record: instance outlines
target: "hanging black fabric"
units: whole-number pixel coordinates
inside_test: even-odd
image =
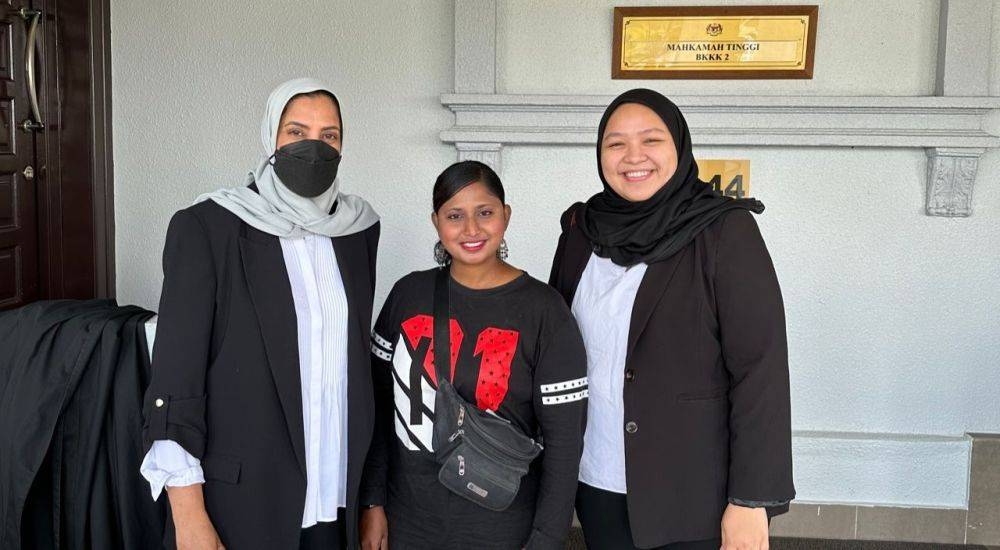
[[[143,325],[154,313],[134,306],[119,307],[111,300],[73,301],[67,300],[35,303],[0,315],[0,519],[0,548],[126,549],[161,548],[165,507],[150,498],[148,486],[139,474],[142,418],[141,401],[149,376],[149,360]]]
[[[664,260],[684,247],[723,213],[733,209],[746,209],[759,214],[765,207],[756,199],[735,199],[723,196],[698,178],[698,168],[693,156],[691,137],[686,121],[677,106],[660,93],[646,89],[632,89],[618,96],[607,108],[600,122],[597,137],[597,166],[604,190],[590,198],[580,212],[582,230],[593,245],[596,254],[610,259],[618,265],[627,266]],[[601,162],[602,139],[609,119],[616,109],[626,103],[641,104],[651,109],[663,120],[671,134],[677,150],[677,169],[663,186],[649,199],[638,202],[631,202],[617,194],[608,184],[604,177]]]

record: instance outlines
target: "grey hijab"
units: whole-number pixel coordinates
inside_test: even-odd
[[[311,233],[333,237],[348,235],[363,231],[379,221],[379,217],[368,203],[361,197],[339,193],[340,182],[339,177],[325,193],[313,198],[301,197],[287,188],[274,172],[270,159],[275,150],[280,118],[287,103],[298,94],[320,91],[332,93],[327,86],[314,79],[301,78],[288,81],[280,85],[270,94],[261,126],[262,157],[256,169],[249,173],[244,186],[221,189],[199,196],[194,203],[212,200],[228,210],[252,227],[279,237],[296,238]],[[254,183],[257,187],[257,193],[248,186]],[[335,212],[329,212],[336,203]]]

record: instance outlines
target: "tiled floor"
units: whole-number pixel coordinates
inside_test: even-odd
[[[1000,539],[1000,435],[972,434],[973,438],[973,446],[971,470],[972,481],[970,489],[970,508],[968,517],[967,542],[996,544]]]
[[[876,540],[899,541],[914,540],[939,544],[960,544],[966,541],[967,510],[953,509],[931,509],[864,506],[826,505],[792,503],[789,513],[773,518],[771,525],[771,537],[853,540]],[[984,522],[984,525],[993,525],[993,522]]]
[[[770,550],[1000,550],[1000,547],[975,545],[960,545],[929,543],[850,540],[831,540],[772,537],[770,544]],[[586,550],[582,536],[582,532],[577,528],[572,531],[566,550]]]
[[[959,545],[932,543],[895,542],[885,541],[858,541],[807,539],[781,538],[772,538],[770,548],[772,550],[986,550],[992,547],[973,545]]]

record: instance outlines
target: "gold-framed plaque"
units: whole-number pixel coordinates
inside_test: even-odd
[[[780,6],[614,7],[612,79],[811,79],[813,72],[818,5],[789,5]]]
[[[722,195],[740,199],[750,197],[750,159],[695,159],[699,172],[699,179],[710,185]]]

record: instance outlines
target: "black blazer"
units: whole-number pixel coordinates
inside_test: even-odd
[[[207,510],[225,546],[236,550],[298,548],[306,489],[305,445],[294,303],[278,237],[254,229],[211,200],[178,211],[169,224],[163,260],[164,275],[150,384],[145,397],[146,424],[143,432],[146,451],[154,440],[172,439],[201,460],[205,476],[204,494]],[[349,310],[348,365],[348,447],[347,532],[351,547],[357,547],[358,494],[362,470],[372,434],[374,405],[370,371],[370,332],[379,224],[362,232],[332,240],[344,284]],[[164,543],[174,548],[174,529],[168,524]]]
[[[752,215],[740,209],[724,214],[678,253],[663,261],[650,264],[641,283],[632,309],[625,368],[624,406],[627,497],[630,524],[636,547],[655,547],[675,542],[719,537],[721,516],[730,498],[758,502],[784,502],[793,498],[788,370],[784,312],[779,286],[770,258]],[[571,303],[593,249],[576,222],[577,203],[562,216],[562,231],[549,282]],[[787,505],[767,509],[770,516],[787,510]]]

